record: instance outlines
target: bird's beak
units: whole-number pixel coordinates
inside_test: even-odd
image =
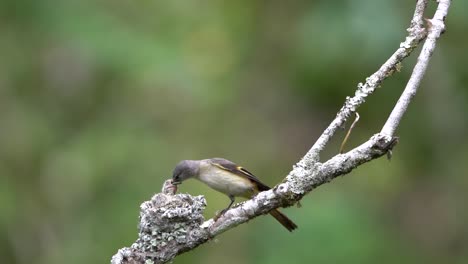
[[[183,182],[180,182],[172,181],[172,185],[178,185],[182,183]]]

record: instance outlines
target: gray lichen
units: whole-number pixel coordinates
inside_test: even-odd
[[[206,206],[206,199],[202,196],[192,196],[185,194],[169,195],[160,193],[153,196],[152,199],[141,204],[138,239],[133,243],[131,247],[120,249],[116,255],[111,260],[111,264],[136,263],[161,263],[171,260],[178,252],[177,244],[186,244],[194,239],[198,239],[206,233],[200,230],[200,225],[204,222],[203,211]]]

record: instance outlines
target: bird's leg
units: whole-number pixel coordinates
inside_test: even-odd
[[[214,217],[214,220],[217,221],[226,211],[230,209],[230,208],[233,204],[235,200],[235,197],[231,195],[229,195],[230,203],[227,208],[224,209]]]

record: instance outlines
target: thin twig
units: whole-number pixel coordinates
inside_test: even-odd
[[[359,121],[360,117],[359,113],[357,112],[354,114],[356,115],[355,119],[348,130],[347,135],[346,133],[345,137],[342,142],[339,152],[340,154],[343,153],[344,149],[344,147],[352,131],[352,130],[357,122]]]

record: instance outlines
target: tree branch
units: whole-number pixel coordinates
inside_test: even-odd
[[[440,1],[434,16],[433,19],[428,20],[429,32],[411,76],[404,91],[390,115],[381,131],[381,133],[391,136],[394,134],[396,129],[408,107],[411,100],[415,95],[428,66],[431,57],[436,45],[436,42],[441,35],[445,30],[445,26],[444,22],[447,14],[450,3],[450,1]]]
[[[212,219],[204,222],[202,213],[207,203],[202,195],[195,197],[185,194],[173,195],[169,192],[156,194],[151,200],[141,204],[139,238],[131,247],[120,249],[111,260],[111,264],[144,263],[164,263],[170,261],[176,256],[208,241],[215,236],[255,217],[267,213],[275,208],[291,206],[297,202],[306,194],[317,187],[349,172],[360,165],[389,153],[398,141],[392,136],[419,85],[435,46],[436,41],[444,30],[444,20],[450,5],[451,0],[440,0],[436,13],[430,21],[428,37],[419,57],[412,75],[401,97],[383,128],[381,133],[375,135],[359,146],[346,153],[337,155],[323,163],[319,163],[319,155],[335,133],[377,87],[397,70],[401,61],[408,56],[426,36],[426,32],[423,26],[423,14],[426,8],[428,0],[418,0],[416,7],[406,39],[389,59],[381,66],[379,70],[366,79],[366,83],[360,83],[353,97],[347,97],[345,103],[335,118],[304,157],[296,164],[284,181],[270,190],[262,192],[253,198],[237,205],[228,211],[216,221]]]

